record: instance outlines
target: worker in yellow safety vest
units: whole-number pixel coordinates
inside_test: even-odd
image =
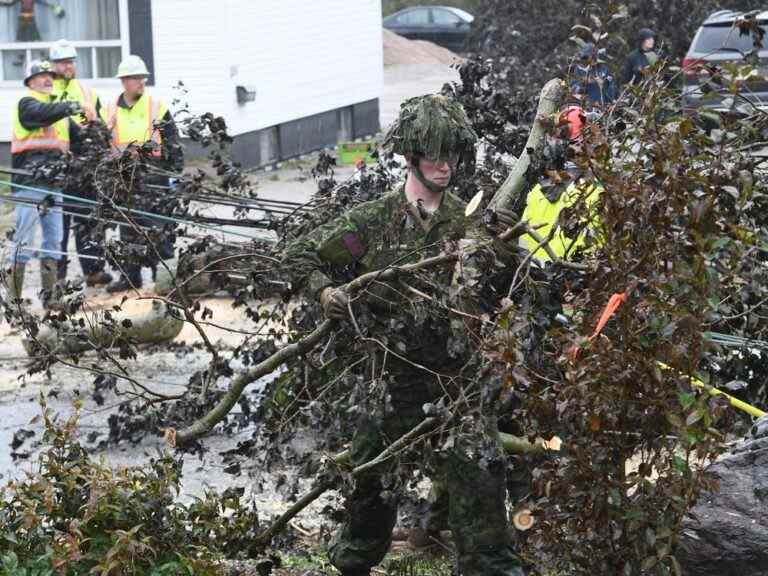
[[[573,161],[566,159],[564,166],[566,177],[562,178],[562,171],[558,169],[546,185],[540,182],[529,191],[522,219],[536,233],[523,235],[520,240],[521,246],[532,252],[534,257],[541,262],[551,261],[552,255],[560,259],[569,259],[578,249],[586,247],[589,235],[596,244],[601,241],[596,237],[598,221],[595,212],[595,204],[603,190],[602,186],[593,179],[587,179]],[[578,153],[583,145],[583,132],[587,119],[583,107],[585,92],[582,82],[574,82],[571,86],[571,100],[568,106],[561,111],[559,123],[562,129],[559,138],[555,138],[554,147],[566,143],[565,158]],[[581,218],[576,226],[565,226],[567,218],[560,217],[564,210],[576,210]],[[541,241],[548,239],[546,249]]]
[[[551,185],[545,190],[540,183],[533,187],[528,194],[522,221],[527,222],[529,227],[534,230],[540,239],[527,234],[521,237],[521,245],[528,250],[541,262],[551,261],[550,253],[539,243],[548,238],[554,227],[559,226],[547,243],[552,253],[558,258],[569,259],[577,249],[586,247],[589,231],[594,232],[596,217],[594,213],[594,206],[602,191],[602,186],[580,178],[564,183]],[[585,216],[575,234],[571,231],[562,230],[561,213],[567,209],[577,210]]]
[[[183,149],[179,142],[178,132],[171,113],[163,101],[146,91],[146,81],[150,74],[145,63],[139,56],[129,55],[120,63],[116,77],[121,80],[123,91],[107,111],[107,122],[112,134],[112,142],[115,149],[121,153],[132,146],[150,147],[149,157],[150,171],[148,182],[154,185],[168,187],[171,181],[167,176],[152,174],[152,167],[159,168],[163,171],[180,173],[183,169],[184,161]],[[149,249],[142,263],[135,260],[120,263],[121,278],[108,286],[107,290],[111,293],[140,288],[143,284],[141,270],[143,264],[155,270],[159,260],[155,249]],[[170,229],[164,229],[160,241],[155,247],[161,258],[173,257],[174,232]],[[138,234],[131,224],[120,225],[120,239],[127,243],[144,241],[143,235]],[[147,226],[157,225],[156,221],[141,221],[133,218],[135,224]]]
[[[63,233],[61,251],[65,253],[59,262],[58,277],[61,282],[66,278],[68,263],[67,255],[69,243],[70,229],[74,227],[75,246],[87,286],[107,285],[112,281],[112,276],[105,271],[105,263],[103,251],[104,237],[98,234],[99,227],[92,225],[92,221],[87,218],[91,208],[85,203],[79,203],[75,200],[71,200],[74,204],[68,211],[79,215],[63,214]],[[77,78],[77,50],[69,41],[62,39],[52,45],[50,55],[56,77],[53,84],[53,101],[64,102],[77,102],[86,107],[93,107],[97,116],[106,122],[106,112],[97,94],[92,89]],[[94,198],[93,192],[89,190],[69,189],[65,191],[68,195],[86,198]],[[72,116],[73,121],[82,126],[86,120],[85,116]]]
[[[56,189],[57,183],[43,175],[45,171],[35,169],[57,161],[70,152],[70,143],[78,138],[78,128],[70,117],[82,114],[91,120],[96,116],[93,107],[76,102],[51,102],[54,74],[50,61],[31,61],[23,84],[29,89],[13,108],[11,147],[12,168],[33,173],[13,175],[13,196],[16,201],[14,235],[10,250],[11,272],[6,284],[12,298],[20,306],[26,265],[32,257],[39,256],[40,262],[43,306],[54,309],[58,304],[56,285],[57,263],[61,256],[62,217],[61,198]],[[42,244],[37,250],[32,246],[38,222],[42,230]]]

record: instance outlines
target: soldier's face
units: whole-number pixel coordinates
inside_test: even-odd
[[[443,158],[435,160],[431,160],[424,158],[420,160],[419,166],[425,179],[440,187],[447,187],[450,183],[458,162],[458,158]]]
[[[62,78],[69,80],[75,78],[76,74],[76,65],[74,59],[67,59],[54,62],[54,70],[57,75]]]

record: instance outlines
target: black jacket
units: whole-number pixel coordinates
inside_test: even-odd
[[[39,101],[32,97],[22,97],[18,103],[19,121],[28,131],[49,126],[60,120],[71,116],[78,108],[77,103],[67,102],[45,103]],[[12,155],[12,167],[18,169],[26,169],[45,162],[59,159],[63,153],[57,150],[32,150]],[[70,143],[78,142],[79,130],[75,123],[69,120]],[[18,184],[31,185],[33,178],[24,176],[14,176],[13,181]]]
[[[621,79],[624,84],[634,83],[641,81],[643,77],[642,71],[650,65],[645,52],[638,48],[630,53],[627,57],[622,68],[621,75]]]

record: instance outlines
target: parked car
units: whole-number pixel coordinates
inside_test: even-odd
[[[744,62],[744,56],[753,49],[752,34],[741,35],[739,29],[735,24],[745,13],[726,10],[721,10],[710,15],[698,30],[682,63],[683,73],[683,94],[682,103],[684,109],[706,108],[721,112],[732,111],[748,113],[753,106],[768,109],[768,46],[757,53],[759,63],[755,75],[744,82],[741,87],[741,95],[745,98],[733,98],[727,90],[710,83],[707,88],[702,88],[716,70],[728,63]],[[768,10],[757,14],[757,21],[764,30],[768,31]]]
[[[389,30],[410,39],[427,40],[457,52],[462,50],[471,32],[474,16],[461,9],[444,6],[417,6],[404,9],[384,18],[383,25]]]

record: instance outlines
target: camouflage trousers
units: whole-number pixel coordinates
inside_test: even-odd
[[[496,463],[489,465],[486,452],[483,466],[467,453],[457,448],[436,454],[433,477],[442,487],[447,497],[448,524],[454,535],[459,567],[463,576],[522,576],[523,572],[509,542],[505,501],[506,495],[503,454],[500,446],[496,443],[497,457],[490,459]],[[331,563],[343,573],[362,572],[380,563],[391,545],[392,532],[397,518],[397,503],[393,496],[384,497],[381,479],[382,469],[378,468],[358,478],[353,492],[345,503],[348,517],[331,544],[329,552]],[[362,418],[351,445],[352,465],[357,466],[373,459],[389,444],[416,426],[424,419],[422,405],[435,399],[421,378],[404,386],[390,387],[393,411],[381,422],[367,416]],[[493,436],[495,424],[489,423],[488,435]]]

